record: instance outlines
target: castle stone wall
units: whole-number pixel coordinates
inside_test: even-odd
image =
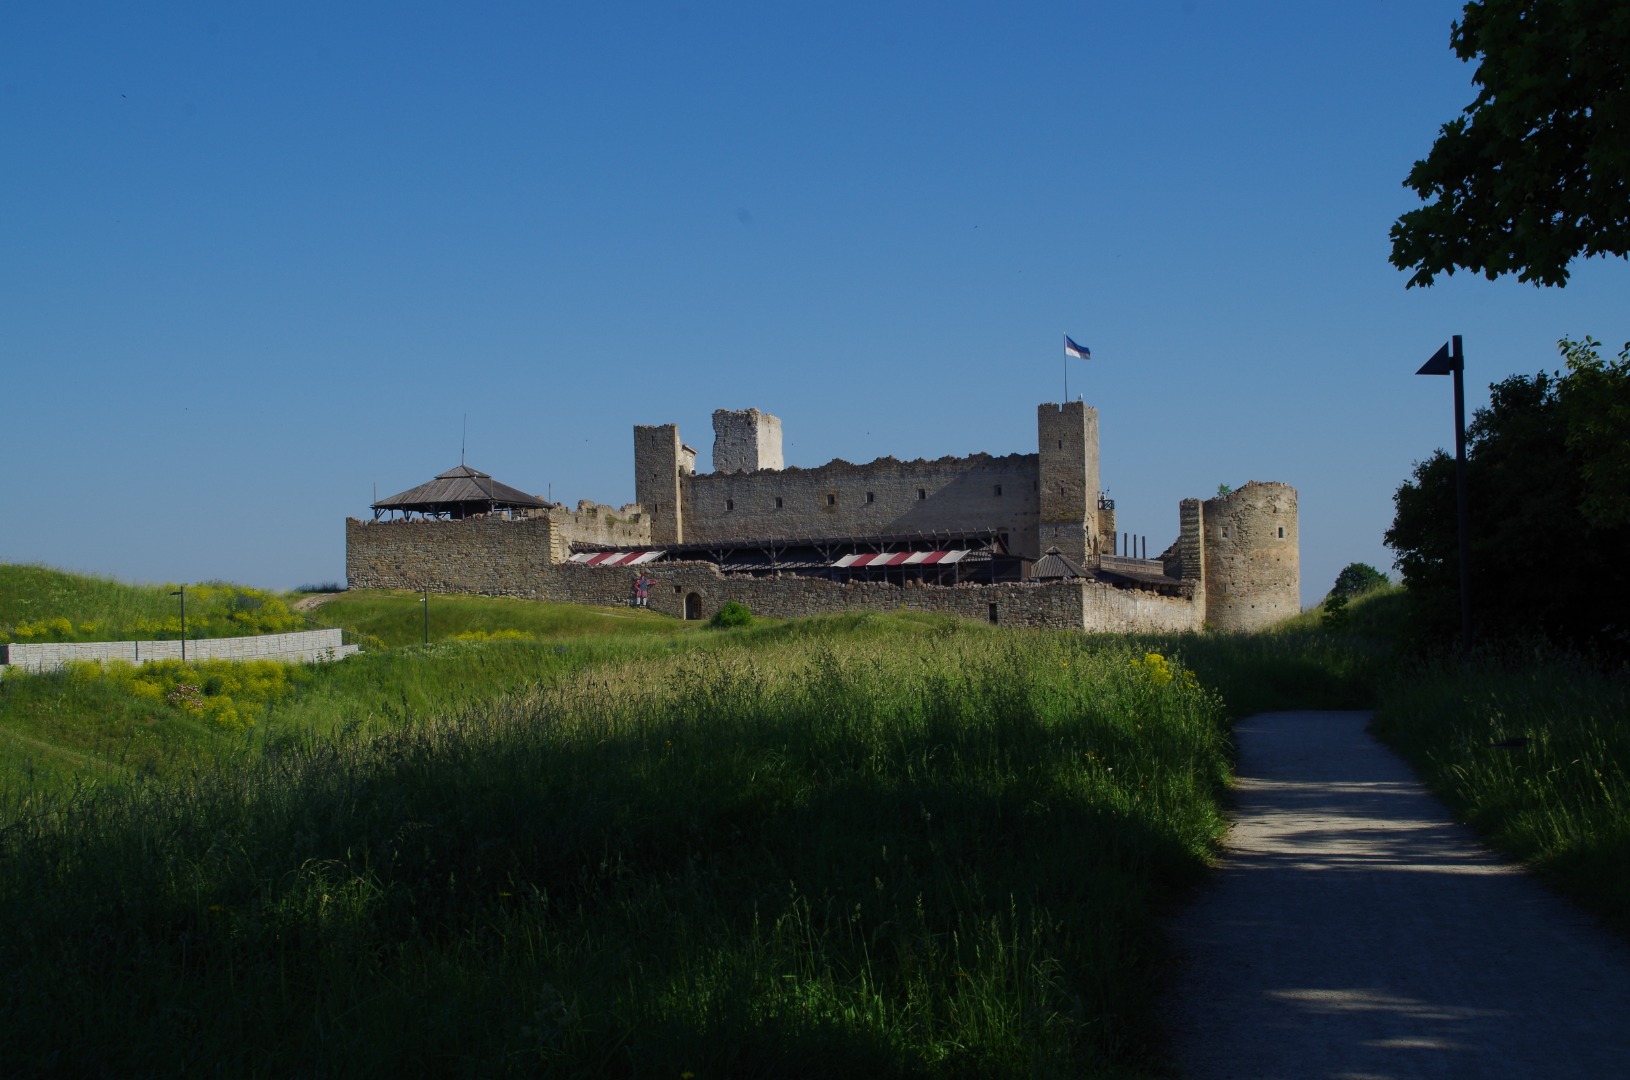
[[[746,604],[755,614],[784,618],[850,611],[919,610],[989,622],[993,604],[999,625],[1101,632],[1181,632],[1200,628],[1200,609],[1189,599],[1114,588],[1094,582],[1065,582],[943,586],[876,582],[837,582],[804,577],[758,578],[723,574],[709,563],[658,563],[644,567],[651,577],[650,608],[684,619],[687,596],[697,596],[699,617],[708,618],[729,600]],[[545,588],[555,600],[616,606],[627,601],[633,572],[568,565],[555,568],[555,582]]]
[[[978,453],[970,457],[907,461],[886,458],[860,465],[837,461],[815,468],[724,474],[700,474],[684,479],[686,540],[692,542],[790,537],[816,537],[988,529],[1006,531],[1014,553],[1037,558],[1037,458],[1034,454],[997,457]]]
[[[638,503],[616,508],[581,499],[575,511],[552,506],[546,513],[553,526],[550,542],[550,558],[556,562],[564,561],[571,555],[570,546],[577,542],[610,546],[631,546],[651,543],[650,522]]]
[[[756,614],[785,618],[857,610],[887,611],[905,608],[989,621],[993,604],[1000,625],[1097,631],[1185,631],[1200,627],[1200,610],[1194,601],[1085,582],[938,585],[832,581],[788,575],[776,579],[724,574],[710,562],[658,562],[641,567],[654,579],[649,606],[678,618],[685,617],[687,596],[697,595],[700,617],[709,617],[728,600],[743,602]],[[499,519],[378,525],[354,520],[347,521],[348,581],[352,588],[428,589],[433,592],[476,593],[609,606],[627,603],[636,571],[549,563],[546,519],[510,522]]]
[[[1205,501],[1203,513],[1203,547],[1206,621],[1218,630],[1257,630],[1300,612],[1297,491],[1285,483],[1252,482],[1226,495]]]
[[[552,564],[554,524],[547,516],[513,520],[492,516],[455,521],[421,520],[377,522],[346,520],[346,571],[348,587],[539,597],[537,582]]]

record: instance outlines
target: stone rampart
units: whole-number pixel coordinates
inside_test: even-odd
[[[1037,454],[1015,454],[1000,457],[977,455],[905,462],[886,457],[863,465],[837,460],[821,467],[723,474],[700,474],[684,478],[686,542],[759,539],[777,537],[823,537],[988,529],[1007,532],[1016,553],[1035,559],[1041,552],[1032,550],[1037,529]]]
[[[711,616],[726,601],[737,600],[762,616],[787,617],[856,610],[923,610],[987,621],[993,616],[1002,625],[1099,631],[1183,631],[1200,627],[1200,608],[1193,600],[1082,582],[941,585],[863,581],[839,582],[804,576],[758,577],[728,574],[707,562],[657,562],[641,567],[654,579],[650,607],[679,618]],[[542,517],[511,521],[500,518],[394,523],[347,522],[347,576],[350,587],[473,593],[611,606],[625,604],[632,592],[634,570],[598,568],[550,561],[551,521]],[[972,469],[960,474],[960,483],[978,486],[1023,473],[1025,458],[992,459],[994,470]],[[841,465],[835,468],[756,474],[764,479],[804,474],[852,477],[884,488],[862,467]],[[882,472],[929,478],[938,462],[892,462]]]
[[[639,504],[628,504],[618,508],[581,499],[575,510],[552,506],[546,513],[553,526],[550,541],[550,556],[554,562],[563,562],[570,556],[573,542],[609,546],[631,546],[651,543],[650,522]]]
[[[708,618],[729,600],[746,604],[755,614],[783,618],[850,611],[919,610],[990,622],[993,608],[999,625],[1101,632],[1180,632],[1200,628],[1200,609],[1188,598],[1117,589],[1095,582],[1065,582],[946,586],[854,581],[845,583],[792,575],[774,578],[727,575],[708,562],[651,563],[644,567],[654,581],[650,593],[650,608],[680,618]],[[616,606],[628,600],[634,571],[567,565],[556,567],[536,595],[560,601]]]
[[[320,662],[348,656],[358,651],[356,646],[343,644],[341,631],[337,629],[318,630],[231,638],[210,638],[185,641],[186,660],[275,660],[289,662]],[[170,640],[79,643],[37,643],[13,644],[1,647],[4,664],[21,670],[36,671],[53,670],[73,661],[123,661],[138,664],[161,660],[178,660],[182,658],[182,641]]]
[[[422,521],[366,522],[348,518],[346,525],[346,574],[349,588],[428,590],[432,592],[524,596],[536,596],[537,583],[552,564],[555,525],[547,516],[513,520],[492,516],[455,521]]]

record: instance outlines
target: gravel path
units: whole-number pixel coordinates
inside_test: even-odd
[[[1173,924],[1182,970],[1166,1014],[1176,1061],[1190,1080],[1217,1078],[1630,1077],[1630,948],[1487,849],[1420,786],[1406,765],[1366,734],[1367,713],[1299,712],[1259,715],[1239,724],[1238,800],[1226,858],[1212,885]]]

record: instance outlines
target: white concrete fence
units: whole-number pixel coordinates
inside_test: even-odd
[[[185,641],[186,660],[270,660],[313,663],[338,659],[358,652],[358,646],[343,644],[341,629],[319,630],[243,637],[199,639]],[[52,671],[71,661],[97,661],[120,660],[138,664],[160,660],[181,660],[183,643],[179,640],[76,643],[13,644],[0,646],[0,676],[8,667],[33,672]]]

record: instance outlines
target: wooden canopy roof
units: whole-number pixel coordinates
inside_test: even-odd
[[[391,511],[449,517],[457,519],[500,510],[546,508],[547,502],[495,480],[488,474],[463,464],[437,475],[433,480],[373,504],[375,518]]]

